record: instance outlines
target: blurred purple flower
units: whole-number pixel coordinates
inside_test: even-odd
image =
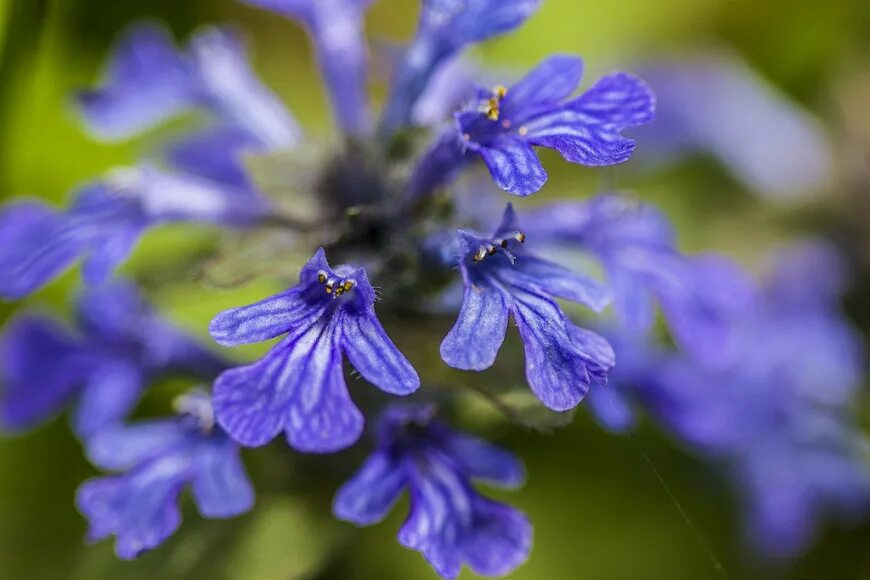
[[[753,286],[744,272],[724,258],[710,255],[686,257],[677,250],[672,229],[666,217],[650,206],[630,201],[616,195],[601,195],[584,202],[555,202],[530,211],[525,219],[526,231],[538,241],[585,250],[601,262],[615,297],[615,307],[619,322],[626,332],[641,335],[649,333],[655,320],[654,299],[659,303],[676,341],[684,349],[709,364],[727,361],[734,349],[736,326],[755,300]]]
[[[554,300],[558,297],[578,302],[600,312],[610,301],[610,290],[595,281],[528,253],[522,247],[525,240],[512,206],[508,203],[501,224],[491,238],[481,238],[460,230],[459,234],[460,254],[458,262],[465,286],[464,300],[457,321],[441,345],[441,354],[444,361],[455,368],[480,371],[492,365],[504,340],[509,314],[513,315],[525,347],[527,380],[538,398],[549,408],[563,412],[577,405],[592,384],[606,382],[606,373],[614,364],[613,353],[606,341],[598,335],[573,325]]]
[[[254,503],[254,492],[240,459],[238,446],[214,425],[206,395],[196,393],[181,399],[183,415],[172,419],[154,420],[127,426],[114,426],[100,432],[87,442],[87,455],[100,468],[121,473],[89,480],[81,485],[76,496],[77,507],[89,520],[88,539],[94,543],[114,534],[117,538],[115,548],[117,556],[128,561],[158,546],[178,529],[182,520],[178,504],[180,493],[189,485],[200,514],[207,518],[229,518],[248,512]]]
[[[854,416],[855,397],[862,367],[860,339],[836,309],[841,273],[834,250],[812,241],[777,255],[776,267],[764,286],[763,301],[741,321],[739,350],[726,367],[709,368],[688,357],[641,351],[631,354],[631,341],[615,341],[618,357],[643,362],[632,371],[620,368],[611,376],[619,391],[644,406],[651,414],[692,447],[728,465],[747,506],[750,544],[767,555],[792,557],[808,544],[817,523],[830,511],[848,515],[870,507],[870,472],[864,463],[866,444]]]
[[[617,73],[604,77],[583,94],[569,99],[579,84],[583,69],[582,61],[576,57],[554,56],[546,60],[510,88],[498,86],[490,93],[481,90],[479,107],[456,113],[457,128],[441,136],[421,160],[412,179],[411,195],[419,195],[447,182],[467,158],[467,151],[480,155],[500,189],[516,195],[525,196],[537,192],[547,180],[547,175],[537,156],[534,146],[556,149],[568,162],[592,166],[614,165],[628,160],[635,147],[635,142],[621,135],[623,130],[649,123],[654,119],[655,99],[642,80],[625,73]]]
[[[109,141],[128,138],[186,110],[198,108],[210,111],[217,125],[235,129],[247,139],[266,149],[286,148],[295,144],[300,136],[298,125],[277,97],[262,84],[250,68],[244,46],[232,32],[216,28],[206,28],[192,39],[187,53],[178,53],[169,35],[160,27],[146,24],[133,27],[118,42],[108,66],[103,86],[98,89],[80,92],[76,99],[84,121],[93,134]]]
[[[657,122],[637,132],[636,137],[641,146],[638,160],[641,164],[666,162],[699,151],[714,155],[747,188],[773,199],[783,200],[803,198],[832,182],[834,161],[832,148],[820,124],[806,111],[780,93],[738,57],[725,51],[703,53],[689,58],[664,60],[638,68],[658,97]]]
[[[156,377],[179,372],[204,380],[212,380],[227,364],[194,339],[156,315],[130,283],[116,283],[110,286],[89,290],[80,297],[77,306],[78,333],[72,333],[53,320],[35,316],[22,316],[6,330],[0,351],[4,390],[0,411],[3,429],[17,431],[32,428],[67,406],[73,400],[77,401],[73,427],[80,436],[87,437],[108,426],[120,422],[132,411],[149,382]]]
[[[271,206],[265,199],[245,190],[235,189],[193,175],[171,174],[144,165],[140,167],[115,170],[106,180],[85,187],[76,194],[69,209],[60,212],[38,201],[20,201],[7,204],[0,213],[0,297],[7,299],[22,298],[46,285],[73,265],[80,258],[84,260],[83,273],[87,283],[98,284],[105,282],[119,265],[125,261],[147,229],[167,222],[203,222],[235,227],[248,227],[271,215]]]
[[[390,394],[407,395],[418,389],[420,382],[415,370],[387,336],[374,311],[375,293],[364,270],[341,266],[334,270],[327,263],[324,251],[320,249],[302,269],[298,285],[255,304],[223,312],[214,318],[210,327],[211,336],[220,344],[230,346],[264,341],[282,335],[287,335],[264,357],[255,363],[224,372],[214,383],[214,403],[218,421],[234,439],[246,446],[265,445],[284,429],[290,445],[303,452],[322,453],[338,451],[354,443],[362,432],[363,416],[350,399],[342,370],[343,352],[363,378]]]
[[[274,11],[299,22],[307,29],[315,48],[322,75],[331,97],[334,113],[342,130],[351,135],[366,134],[370,128],[367,92],[367,49],[364,32],[364,13],[373,0],[239,0],[243,3]]]
[[[510,31],[518,27],[538,9],[541,0],[424,0],[416,35],[407,51],[394,79],[381,123],[381,132],[390,134],[411,123],[414,107],[429,85],[432,77],[440,66],[467,46]]]
[[[484,498],[473,488],[471,480],[480,479],[499,486],[512,488],[521,485],[524,479],[524,467],[512,454],[488,443],[451,430],[436,420],[433,406],[393,406],[383,413],[378,426],[377,447],[353,478],[338,491],[332,508],[337,518],[367,527],[383,520],[407,487],[410,497],[410,513],[399,533],[399,542],[406,547],[420,551],[442,578],[456,578],[464,562],[476,573],[485,576],[502,576],[510,573],[527,559],[531,546],[532,528],[525,516],[513,508]]]

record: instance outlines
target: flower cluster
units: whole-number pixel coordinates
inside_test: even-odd
[[[310,142],[281,102],[254,76],[238,34],[220,27],[201,30],[180,50],[160,27],[136,26],[119,40],[100,87],[75,96],[82,121],[96,138],[115,142],[151,129],[167,119],[196,109],[206,121],[134,167],[118,168],[77,192],[65,211],[33,201],[12,202],[0,212],[0,297],[27,297],[82,259],[84,283],[76,333],[45,317],[21,316],[7,327],[2,353],[4,385],[0,414],[5,430],[28,429],[76,400],[74,427],[95,467],[116,473],[83,483],[76,500],[95,541],[115,535],[117,556],[127,560],[158,546],[180,527],[178,496],[189,485],[200,513],[207,518],[233,517],[252,509],[255,494],[240,459],[240,448],[264,446],[282,432],[295,452],[325,454],[347,449],[361,439],[367,415],[378,414],[374,452],[334,497],[334,516],[364,527],[383,520],[406,488],[411,511],[397,538],[403,546],[420,551],[441,577],[455,578],[464,564],[483,576],[507,575],[528,558],[533,530],[522,512],[479,495],[474,479],[516,488],[525,478],[521,462],[507,451],[447,426],[445,393],[419,364],[423,357],[403,346],[401,327],[380,323],[422,319],[448,304],[453,325],[440,339],[440,359],[455,370],[482,372],[495,364],[513,318],[524,350],[526,383],[543,406],[558,413],[574,409],[589,393],[593,408],[612,430],[632,424],[634,403],[644,405],[682,438],[737,460],[758,529],[804,537],[818,498],[852,504],[867,497],[865,477],[844,454],[802,444],[799,426],[811,421],[843,445],[852,438],[825,419],[847,403],[857,363],[852,337],[829,307],[836,294],[817,273],[815,288],[803,285],[805,272],[782,274],[762,299],[747,275],[723,257],[680,253],[671,226],[660,212],[615,193],[516,210],[501,193],[522,197],[539,192],[548,179],[535,148],[555,149],[568,163],[597,167],[624,163],[636,149],[630,131],[654,119],[655,99],[646,83],[627,73],[608,74],[577,95],[584,63],[573,56],[551,56],[511,86],[478,87],[445,124],[419,127],[419,106],[435,92],[436,77],[465,47],[519,27],[539,8],[539,0],[423,0],[416,37],[398,59],[382,116],[376,122],[368,105],[364,14],[371,0],[241,0],[298,22],[310,36],[341,135],[340,143],[306,169],[312,187],[293,195],[313,194],[314,218],[287,215],[280,202],[263,192],[245,160],[265,154],[310,160]],[[289,231],[306,257],[295,286],[254,303],[215,314],[208,330],[214,342],[227,347],[277,340],[259,360],[236,367],[156,315],[132,284],[113,277],[146,230],[167,222],[206,223],[224,230]],[[128,423],[148,385],[169,372],[213,385],[180,397],[173,417]],[[484,201],[485,191],[474,191],[474,208],[455,180],[476,164],[484,166],[499,190],[498,203]],[[649,352],[639,346],[652,335],[659,308],[680,353]],[[559,301],[575,302],[598,314],[614,304],[615,324],[580,325],[575,309]],[[360,377],[388,396],[363,391],[354,402],[344,374],[345,359]],[[818,481],[798,477],[807,464],[823,466]],[[605,274],[599,281],[577,257],[591,257]],[[829,339],[828,350],[817,349],[821,333]],[[776,502],[789,502],[785,520]],[[835,392],[819,380],[845,385]],[[412,395],[412,403],[387,402]]]

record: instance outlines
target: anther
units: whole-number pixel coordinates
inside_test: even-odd
[[[318,282],[321,284],[325,284],[328,278],[327,274],[323,271],[319,271],[317,275]]]

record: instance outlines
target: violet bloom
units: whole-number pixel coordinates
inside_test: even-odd
[[[762,77],[738,56],[727,51],[692,52],[691,56],[646,63],[640,70],[658,96],[657,122],[636,134],[642,148],[636,162],[667,163],[702,152],[713,156],[748,189],[775,201],[799,200],[830,185],[834,174],[834,153],[828,137],[818,120]]]
[[[640,79],[625,73],[617,73],[604,77],[583,94],[569,99],[579,84],[583,70],[582,59],[566,56],[549,57],[512,87],[498,86],[487,94],[482,93],[478,107],[456,114],[457,129],[440,137],[420,161],[410,188],[411,195],[420,195],[446,182],[464,162],[468,152],[481,156],[499,188],[515,195],[525,196],[537,192],[547,180],[547,174],[540,162],[534,147],[539,146],[555,149],[569,162],[592,166],[605,166],[621,163],[629,159],[635,147],[635,142],[621,135],[623,130],[649,123],[654,119],[654,96]]]
[[[304,26],[312,39],[320,69],[331,99],[333,110],[339,125],[344,132],[351,135],[365,134],[370,128],[367,93],[367,49],[364,32],[364,13],[373,0],[239,0],[246,4],[274,11],[298,22]]]
[[[384,134],[391,134],[403,127],[411,124],[413,111],[418,100],[427,88],[432,77],[440,66],[467,46],[510,31],[518,27],[540,7],[540,0],[423,0],[416,36],[407,50],[396,74],[384,112],[381,129]]]
[[[481,238],[464,231],[459,231],[460,247],[459,266],[465,286],[464,300],[457,321],[440,346],[442,358],[452,367],[467,370],[484,370],[492,365],[504,340],[509,314],[514,317],[525,347],[527,380],[538,398],[549,408],[563,412],[577,405],[593,383],[603,383],[614,362],[613,350],[602,337],[573,325],[554,299],[561,298],[581,303],[599,312],[610,302],[610,290],[593,280],[526,252],[523,246],[525,235],[520,228],[512,206],[508,203],[501,224],[491,238]]]
[[[156,315],[142,299],[134,286],[122,282],[106,287],[89,290],[80,297],[77,307],[78,333],[70,332],[53,320],[35,316],[24,316],[14,321],[6,331],[0,352],[4,389],[0,413],[4,430],[20,431],[31,428],[65,408],[72,401],[77,401],[73,427],[80,436],[86,437],[125,418],[132,411],[146,387],[155,377],[179,373],[210,381],[225,367],[225,363],[194,339]]]
[[[580,249],[592,255],[603,265],[609,284],[613,290],[616,315],[625,332],[641,335],[649,333],[655,320],[655,303],[660,305],[673,336],[681,347],[707,363],[718,364],[728,359],[736,347],[735,327],[752,306],[754,289],[747,276],[735,265],[723,258],[706,255],[687,257],[678,251],[673,231],[666,217],[650,206],[612,195],[602,195],[583,202],[555,202],[530,211],[525,221],[527,233],[544,243]]]
[[[254,501],[254,492],[240,459],[238,446],[214,424],[207,395],[195,393],[180,399],[179,409],[183,414],[177,418],[148,421],[105,429],[88,441],[87,452],[89,459],[100,468],[119,473],[92,479],[81,485],[76,494],[77,508],[89,521],[88,539],[93,542],[116,535],[115,551],[120,559],[130,560],[158,546],[180,527],[179,495],[190,485],[194,501],[201,515],[207,518],[230,518],[249,511]]]
[[[7,204],[0,213],[0,299],[20,299],[41,288],[70,268],[79,259],[83,260],[83,275],[88,284],[104,283],[119,265],[126,260],[145,231],[158,225],[171,222],[189,222],[210,223],[239,228],[249,227],[272,215],[271,207],[265,200],[250,193],[195,176],[167,173],[148,166],[115,170],[106,180],[86,186],[76,193],[68,210],[60,211],[38,201],[17,201]]]
[[[383,413],[378,426],[377,448],[354,476],[337,493],[332,507],[336,517],[364,527],[384,520],[406,488],[410,497],[410,513],[397,538],[403,546],[420,551],[443,578],[457,578],[464,563],[476,573],[485,576],[502,576],[510,573],[527,559],[531,546],[532,529],[526,517],[515,509],[479,495],[471,483],[478,479],[499,486],[512,488],[520,486],[524,479],[524,467],[512,454],[488,443],[451,430],[434,418],[434,406],[394,406]]]
[[[646,377],[646,390],[663,402],[650,411],[681,438],[703,452],[725,461],[732,469],[747,508],[749,535],[755,548],[773,556],[793,556],[809,543],[816,525],[826,513],[850,515],[870,507],[870,473],[865,464],[866,443],[854,416],[855,398],[861,375],[861,341],[836,308],[843,281],[835,253],[827,245],[807,244],[778,255],[772,277],[765,284],[762,303],[743,321],[741,350],[728,367],[709,369],[686,357],[670,357],[660,362]]]
[[[184,111],[197,108],[208,111],[217,125],[235,129],[265,149],[287,148],[295,144],[300,136],[298,126],[283,104],[256,76],[251,69],[243,45],[233,33],[217,28],[206,28],[192,39],[187,53],[179,53],[168,35],[162,28],[151,25],[137,25],[129,30],[119,41],[109,62],[102,87],[78,93],[77,102],[85,123],[96,136],[110,141],[128,138]]]
[[[415,370],[387,336],[374,311],[375,293],[364,270],[343,266],[333,269],[327,263],[324,251],[320,249],[301,270],[299,285],[254,304],[227,311],[215,317],[210,326],[211,335],[220,344],[228,346],[259,342],[286,335],[262,360],[224,372],[214,383],[214,403],[218,422],[238,442],[247,446],[265,445],[283,430],[291,446],[303,452],[323,453],[338,451],[354,443],[361,436],[363,417],[350,398],[342,369],[343,353],[363,378],[390,394],[407,395],[418,389],[420,382]]]

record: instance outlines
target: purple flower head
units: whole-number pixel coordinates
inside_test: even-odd
[[[142,299],[134,286],[123,282],[100,288],[87,290],[77,303],[78,332],[72,333],[49,318],[25,316],[13,322],[7,330],[0,351],[0,362],[5,390],[0,411],[3,428],[14,431],[29,429],[61,410],[73,400],[78,402],[73,425],[79,436],[87,437],[107,426],[117,423],[129,414],[152,378],[166,374],[181,373],[209,381],[226,367],[225,363],[196,341],[156,315]]]
[[[385,411],[379,422],[377,447],[353,478],[338,491],[332,508],[337,518],[362,526],[375,524],[384,519],[406,488],[410,497],[410,514],[397,536],[403,546],[420,551],[443,578],[456,578],[464,562],[476,573],[485,576],[502,576],[510,573],[527,559],[531,546],[532,529],[526,517],[517,510],[479,495],[472,485],[472,480],[479,479],[503,487],[516,488],[524,481],[524,467],[512,454],[488,443],[451,430],[434,418],[434,406],[394,406]]]
[[[755,288],[743,272],[727,260],[709,255],[686,257],[677,250],[672,229],[666,218],[652,207],[607,194],[582,202],[557,202],[529,212],[526,220],[527,232],[546,243],[580,248],[591,254],[601,262],[614,293],[616,313],[620,324],[626,331],[640,335],[650,332],[655,320],[655,301],[659,304],[674,336],[681,347],[709,364],[720,364],[734,353],[738,321],[750,312],[755,299]]]
[[[247,181],[243,176],[240,154],[246,150],[269,151],[291,147],[299,140],[300,132],[296,122],[279,99],[263,85],[250,68],[244,46],[233,32],[216,28],[206,28],[192,39],[187,53],[179,53],[167,33],[161,28],[151,25],[138,25],[130,30],[118,43],[101,88],[78,93],[77,102],[86,125],[96,136],[109,140],[126,139],[189,109],[203,109],[211,113],[212,125],[184,140],[169,152],[169,160],[179,168],[197,175],[211,178],[231,176],[229,184],[239,186]]]
[[[553,148],[569,162],[592,166],[614,165],[628,160],[635,147],[635,142],[621,135],[623,130],[649,123],[654,119],[655,100],[648,87],[640,79],[625,73],[616,73],[602,78],[585,93],[571,99],[582,77],[583,65],[579,57],[555,56],[546,60],[511,87],[497,86],[490,93],[481,89],[478,107],[456,113],[457,133],[449,132],[436,141],[420,162],[412,179],[411,195],[419,195],[449,180],[467,157],[467,152],[478,154],[483,160],[499,188],[515,195],[525,196],[537,192],[547,180],[547,174],[540,162],[534,146]]]
[[[41,288],[71,267],[78,259],[82,259],[84,279],[91,284],[100,284],[106,281],[117,267],[126,260],[147,228],[169,222],[205,222],[237,227],[247,227],[271,214],[271,208],[266,200],[246,190],[234,188],[194,176],[166,173],[147,166],[115,170],[105,181],[88,185],[77,192],[70,207],[62,212],[36,201],[13,202],[0,210],[0,298],[19,299]]]
[[[593,383],[604,383],[607,371],[614,365],[614,354],[606,340],[591,332],[577,327],[569,320],[554,299],[561,298],[578,302],[600,312],[610,301],[609,290],[597,282],[528,253],[523,246],[526,236],[520,228],[512,206],[508,203],[501,224],[491,238],[481,238],[464,231],[459,231],[460,249],[459,266],[465,286],[463,303],[457,321],[440,346],[442,358],[452,367],[467,370],[484,370],[492,365],[504,339],[510,313],[516,322],[525,347],[527,380],[538,398],[549,408],[563,412],[577,405]]]
[[[518,27],[538,9],[541,0],[424,0],[417,32],[414,40],[408,49],[396,75],[382,121],[382,132],[389,134],[411,123],[413,110],[418,100],[427,88],[432,77],[440,66],[466,46],[510,31]]]
[[[128,560],[157,547],[178,529],[181,519],[178,503],[181,492],[189,485],[200,514],[207,518],[230,518],[246,512],[253,506],[254,493],[240,459],[238,446],[215,425],[206,394],[194,393],[180,399],[179,409],[183,414],[175,418],[143,422],[129,426],[116,426],[105,429],[89,440],[87,446],[88,456],[96,466],[119,474],[90,479],[79,487],[76,497],[77,508],[89,521],[88,539],[95,542],[113,535],[117,538],[115,548],[118,557]]]
[[[375,293],[364,270],[341,266],[331,269],[321,248],[301,270],[299,285],[254,304],[220,313],[211,323],[210,333],[218,343],[227,346],[258,342],[285,335],[262,359],[250,365],[228,370],[214,384],[214,403],[219,424],[238,442],[247,446],[265,445],[283,429],[291,446],[303,452],[323,453],[338,451],[354,443],[362,432],[363,417],[350,398],[342,369],[343,353],[362,377],[387,393],[406,396],[419,388],[419,379],[415,370],[387,336],[374,311]]]
[[[351,135],[366,134],[370,126],[367,92],[367,48],[364,32],[364,13],[373,0],[240,0],[246,4],[274,11],[302,24],[309,33],[315,48],[320,69],[331,98],[335,115],[342,130]]]

